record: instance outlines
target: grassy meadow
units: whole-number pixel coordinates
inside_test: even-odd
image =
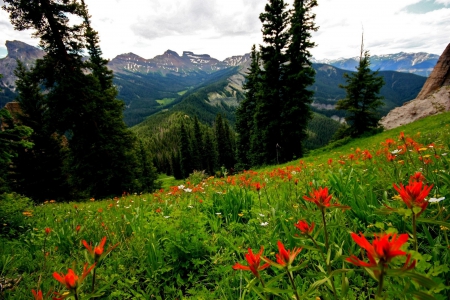
[[[304,158],[283,165],[266,167],[220,178],[204,178],[199,171],[178,185],[164,184],[164,188],[152,194],[123,195],[108,199],[88,199],[84,202],[58,203],[51,201],[39,206],[31,206],[29,199],[9,194],[10,202],[1,203],[0,278],[9,285],[3,285],[0,298],[11,299],[347,299],[450,299],[450,270],[449,215],[450,187],[450,113],[445,113],[369,137],[344,142],[316,150]],[[175,183],[165,176],[164,182]]]

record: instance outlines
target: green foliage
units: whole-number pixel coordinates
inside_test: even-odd
[[[33,215],[33,207],[32,202],[29,198],[21,196],[17,194],[13,193],[4,193],[0,195],[0,234],[9,237],[14,237],[30,229],[34,221],[32,217]]]
[[[359,136],[373,128],[376,128],[381,117],[377,111],[378,108],[384,104],[381,100],[382,98],[379,94],[381,88],[384,84],[383,78],[378,76],[377,72],[372,72],[370,69],[370,55],[366,50],[363,57],[363,53],[361,53],[360,62],[357,68],[357,72],[349,75],[345,74],[347,85],[341,87],[346,90],[346,98],[342,99],[337,102],[336,109],[340,110],[344,110],[347,112],[346,121],[350,126],[347,133],[354,137]]]
[[[310,105],[313,99],[314,91],[309,88],[314,82],[315,71],[311,66],[309,49],[315,45],[311,40],[311,32],[318,30],[314,23],[315,15],[311,11],[317,4],[316,0],[308,1],[295,1],[293,10],[288,10],[285,1],[273,0],[266,4],[264,12],[259,15],[262,23],[263,40],[265,44],[260,46],[260,50],[257,54],[254,46],[252,50],[252,62],[245,87],[247,90],[246,97],[237,111],[238,153],[239,169],[246,168],[251,165],[273,164],[294,159],[303,156],[304,151],[303,144],[308,137],[307,124],[311,118]]]
[[[17,157],[17,152],[22,150],[31,148],[33,145],[27,138],[32,134],[33,130],[29,127],[15,123],[9,112],[5,107],[0,110],[0,193],[10,191],[13,187],[11,183],[14,177],[11,173],[14,172],[11,167],[14,158]]]
[[[17,71],[18,81],[19,102],[23,109],[22,122],[34,129],[35,133],[32,138],[37,144],[33,151],[23,152],[14,163],[18,168],[17,189],[21,189],[39,202],[48,197],[63,198],[69,196],[75,198],[102,197],[140,189],[150,190],[153,186],[152,180],[156,177],[148,155],[143,155],[142,146],[125,126],[122,113],[125,103],[116,99],[117,90],[113,83],[113,73],[106,66],[108,61],[102,58],[98,35],[91,26],[88,12],[84,1],[76,1],[60,3],[56,1],[45,1],[41,3],[26,3],[12,0],[5,2],[3,9],[9,12],[11,22],[16,30],[33,29],[36,37],[40,38],[40,45],[47,53],[43,59],[38,59],[31,69],[27,70],[20,63]],[[81,55],[82,51],[87,51],[89,55],[87,59],[83,59]],[[71,17],[77,19],[79,23],[68,22]],[[40,179],[44,184],[40,190]],[[41,178],[33,181],[33,177]]]

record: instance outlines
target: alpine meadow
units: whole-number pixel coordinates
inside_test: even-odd
[[[0,60],[0,282],[0,299],[69,300],[106,299],[311,299],[322,300],[397,299],[450,300],[450,201],[450,44],[441,56],[424,53],[385,55],[374,55],[365,47],[364,32],[356,58],[318,61],[312,55],[321,25],[317,13],[321,0],[264,0],[265,8],[259,14],[262,44],[249,45],[250,53],[220,60],[185,50],[181,56],[171,49],[149,60],[130,52],[108,61],[100,46],[101,34],[94,29],[96,22],[88,10],[91,0],[3,0],[2,9],[15,31],[29,33],[40,42],[37,48],[19,41],[6,41],[8,54]],[[167,28],[145,29],[155,35],[175,32],[175,25],[165,21]],[[188,14],[180,23],[190,30]],[[212,13],[205,2],[201,14]],[[197,28],[206,23],[201,15]],[[109,5],[127,5],[120,1]]]

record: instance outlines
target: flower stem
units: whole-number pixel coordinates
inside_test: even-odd
[[[324,227],[325,237],[325,242],[326,252],[328,256],[329,247],[328,232],[327,233],[325,214],[325,210],[323,207],[321,210],[322,214],[322,218]],[[335,300],[336,298],[337,300],[337,294],[336,289],[334,283],[334,281],[330,278],[332,288]],[[329,276],[331,273],[331,266],[328,261],[328,260],[324,258],[327,268],[327,272]]]
[[[417,253],[418,249],[417,233],[416,228],[416,215],[413,210],[412,219],[413,225],[412,223],[413,231],[414,247],[414,249]]]
[[[294,291],[294,294],[297,300],[300,300],[300,298],[297,291],[294,280],[292,274],[289,270],[290,269],[286,268],[286,271],[292,287]]]
[[[376,300],[378,300],[382,299],[381,297],[383,288],[384,280],[384,278],[385,272],[383,264],[380,265],[382,265],[381,269],[381,273],[380,274],[378,287],[376,296]]]
[[[96,268],[95,266],[93,270],[92,285],[92,293],[94,292],[95,284]]]
[[[322,208],[321,210],[323,223],[325,236],[325,241],[326,253],[328,253],[329,246],[328,235],[328,234],[326,226],[325,214],[325,210]]]

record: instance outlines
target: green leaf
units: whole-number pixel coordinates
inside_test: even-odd
[[[450,228],[450,223],[437,220],[435,220],[427,218],[421,218],[417,219],[417,222],[427,223],[434,224],[447,227],[448,228]]]
[[[436,298],[431,295],[425,293],[420,291],[415,291],[412,293],[414,297],[420,300],[436,300]]]

